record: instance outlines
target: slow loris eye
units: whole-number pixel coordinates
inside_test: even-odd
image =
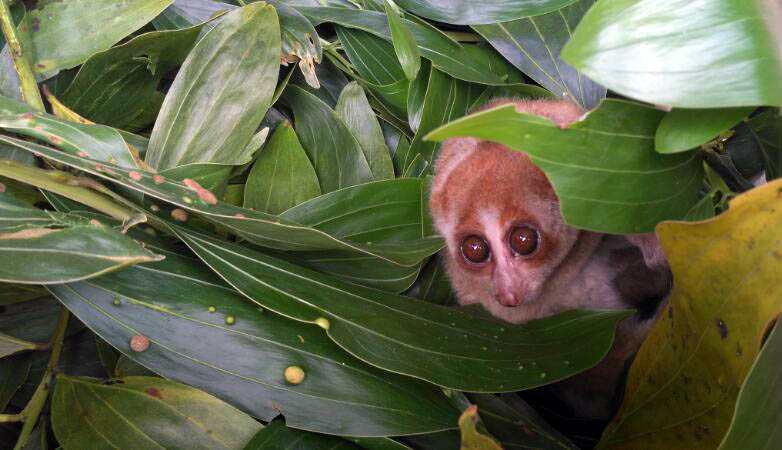
[[[524,256],[532,254],[537,249],[538,243],[538,232],[533,228],[529,226],[520,226],[513,229],[510,235],[509,242],[511,249],[516,253]]]
[[[490,252],[489,245],[480,236],[472,235],[465,238],[462,243],[461,248],[463,256],[470,262],[475,263],[482,263],[488,259]]]

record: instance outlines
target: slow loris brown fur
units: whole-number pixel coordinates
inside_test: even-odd
[[[555,390],[576,416],[607,419],[617,407],[618,390],[626,365],[636,352],[653,324],[663,299],[669,291],[671,279],[665,258],[653,233],[630,236],[609,235],[576,229],[566,224],[561,215],[557,196],[545,175],[525,153],[511,150],[499,143],[464,137],[446,140],[436,163],[429,208],[436,228],[446,239],[445,259],[447,272],[460,304],[480,304],[494,316],[512,323],[522,323],[575,308],[604,309],[637,308],[638,312],[622,321],[617,328],[614,345],[604,360],[595,367],[556,384]],[[527,100],[497,99],[481,109],[512,103],[520,111],[545,117],[563,128],[578,120],[584,113],[578,105],[564,100]]]

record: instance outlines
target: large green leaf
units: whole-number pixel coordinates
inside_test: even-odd
[[[779,109],[770,109],[751,118],[748,124],[752,133],[760,148],[765,162],[765,175],[767,180],[779,178],[782,174],[782,114]]]
[[[701,110],[683,109],[675,109],[667,113],[660,122],[655,135],[655,147],[657,152],[667,154],[689,150],[697,147],[716,137],[721,133],[729,129],[751,113],[756,108],[752,107],[738,108],[708,109]]]
[[[32,52],[34,59],[33,69],[41,77],[54,74],[61,69],[73,67],[87,60],[91,55],[109,48],[120,40],[147,23],[164,10],[173,0],[116,0],[109,2],[102,0],[72,0],[65,2],[46,2],[37,9],[29,10],[28,15],[31,31]]]
[[[739,394],[733,419],[719,449],[726,450],[754,448],[759,449],[770,449],[782,447],[782,417],[779,413],[782,409],[782,373],[779,369],[779,363],[782,359],[782,331],[778,319],[773,328],[748,375],[745,379]]]
[[[656,104],[693,108],[709,108],[762,105],[782,105],[782,66],[779,53],[780,31],[778,21],[782,8],[778,2],[758,0],[737,1],[729,0],[675,0],[663,2],[655,0],[617,0],[608,2],[599,2],[586,14],[562,53],[563,59],[594,80],[623,95]]]
[[[195,42],[201,27],[196,26],[185,30],[152,32],[143,34],[126,43],[93,55],[86,61],[61,97],[61,101],[80,115],[92,121],[120,128],[128,128],[132,121],[149,108],[149,99],[155,95],[157,86],[162,77],[182,63]]]
[[[316,174],[290,123],[284,122],[277,126],[269,142],[264,148],[257,159],[247,178],[244,193],[244,207],[253,209],[271,214],[277,214],[298,204],[317,196],[321,193]]]
[[[439,141],[455,136],[472,136],[498,142],[516,150],[527,152],[535,163],[546,173],[558,195],[563,216],[568,223],[579,228],[611,233],[637,233],[651,231],[658,222],[671,219],[682,219],[700,197],[702,170],[701,160],[695,152],[662,155],[654,151],[654,135],[663,113],[650,107],[619,100],[607,100],[585,118],[563,130],[545,118],[518,112],[511,104],[490,109],[453,122],[431,133],[427,138]]]
[[[226,403],[206,393],[185,385],[159,378],[145,377],[128,377],[107,382],[93,378],[60,375],[57,380],[52,400],[52,425],[59,444],[67,448],[122,448],[145,449],[176,448],[201,449],[237,449],[245,445],[262,426],[252,418]]]
[[[51,291],[83,322],[104,339],[126,355],[163,376],[204,390],[263,420],[270,420],[282,412],[289,426],[332,434],[379,436],[426,432],[452,428],[457,413],[438,389],[423,382],[378,370],[355,359],[329,341],[318,327],[303,325],[259,308],[231,289],[199,262],[168,253],[166,260],[149,267],[136,267],[85,282],[51,286]],[[304,380],[298,384],[287,382],[283,373],[292,365],[304,371]],[[129,340],[137,334],[146,337],[150,345],[146,351],[136,352],[129,348]]]
[[[172,204],[181,209],[194,212],[252,242],[267,247],[282,250],[311,251],[320,250],[338,250],[379,259],[401,266],[409,267],[417,265],[420,261],[441,249],[443,245],[442,237],[434,236],[412,241],[364,244],[340,239],[318,230],[272,215],[233,206],[224,202],[208,203],[198,197],[199,192],[178,183],[170,181],[161,176],[138,170],[128,170],[110,164],[96,163],[91,160],[71,155],[44,146],[1,135],[1,141],[110,181],[133,190]]]
[[[397,58],[404,71],[407,78],[411,80],[415,78],[421,66],[419,49],[414,38],[401,17],[388,1],[383,1],[385,13],[387,15],[389,28],[392,36],[392,41]]]
[[[355,81],[345,87],[340,95],[335,110],[337,114],[344,122],[360,145],[375,180],[381,180],[394,178],[394,172],[389,149],[385,142],[382,130],[362,88]]]
[[[490,85],[501,85],[506,83],[501,77],[502,68],[491,67],[487,71],[486,62],[480,56],[466,49],[470,44],[458,44],[434,28],[419,24],[405,19],[401,19],[405,26],[410,30],[418,45],[422,56],[430,60],[433,66],[459,79]],[[296,8],[316,25],[325,22],[335,23],[347,27],[360,29],[369,32],[390,42],[392,37],[385,14],[373,11],[343,8],[315,7],[304,7],[296,6]]]
[[[192,163],[208,163],[238,165],[249,162],[251,156],[245,149],[271,102],[279,70],[280,40],[278,18],[273,7],[260,2],[230,12],[198,42],[185,61],[167,95],[151,135],[146,161],[151,167],[162,170]]]
[[[606,96],[606,89],[590,80],[562,61],[559,57],[561,50],[570,37],[572,31],[595,0],[577,0],[573,3],[557,11],[534,17],[527,17],[512,21],[472,27],[493,45],[499,52],[518,68],[541,85],[558,96],[570,99],[578,103],[585,109],[592,109]]]
[[[234,287],[261,306],[294,319],[317,324],[324,328],[332,340],[360,359],[390,371],[410,375],[448,388],[477,392],[500,392],[530,388],[562,379],[594,365],[604,356],[611,344],[614,324],[629,313],[625,311],[571,311],[562,315],[523,325],[514,325],[492,320],[484,320],[464,312],[344,282],[331,277],[219,239],[174,226],[175,231],[197,255]]]
[[[499,0],[481,2],[468,0],[395,0],[395,2],[405,9],[420,16],[446,23],[455,24],[487,24],[511,20],[529,16],[535,16],[554,11],[570,4],[577,0]]]
[[[297,134],[313,165],[323,193],[373,180],[372,172],[360,145],[341,118],[325,103],[313,95],[297,86],[289,86],[283,93],[282,98],[294,111]]]
[[[163,257],[146,250],[131,238],[104,224],[58,213],[46,212],[33,208],[25,208],[6,200],[9,194],[0,193],[0,240],[0,251],[4,255],[0,262],[0,281],[37,284],[61,283],[90,278],[134,264],[159,260]]]
[[[30,354],[22,354],[12,357],[8,357],[0,359],[0,411],[4,411],[10,399],[17,390],[24,382],[27,377],[30,370]]]

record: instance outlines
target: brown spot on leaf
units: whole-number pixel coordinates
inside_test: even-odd
[[[146,336],[140,335],[135,335],[131,337],[129,345],[131,349],[135,352],[142,352],[146,351],[149,347],[149,340]]]
[[[7,189],[5,184],[1,183],[0,184],[0,193],[4,193],[6,190]]]
[[[235,215],[234,213],[234,217],[242,219],[242,218],[246,218],[245,217],[244,215],[240,213],[236,213]]]
[[[130,171],[128,175],[129,175],[129,177],[135,181],[140,181],[142,178],[142,174],[137,171]]]
[[[28,112],[21,115],[21,118],[24,120],[32,120],[33,116],[32,113]]]
[[[158,388],[152,387],[145,389],[145,393],[150,396],[155,398],[162,399],[162,390]]]
[[[153,178],[153,179],[156,184],[162,184],[165,182],[165,178],[164,177],[159,175],[155,175]]]
[[[181,209],[177,208],[172,210],[170,214],[175,220],[179,221],[184,222],[188,220],[188,216],[187,212]]]
[[[196,181],[192,179],[188,178],[184,178],[183,182],[187,187],[193,190],[196,190],[203,189],[201,185]]]
[[[40,27],[40,19],[36,17],[31,20],[31,25],[33,33],[34,32],[39,31]]]
[[[88,156],[86,152],[82,151],[80,151],[76,154],[80,157],[85,158]]]
[[[49,137],[49,141],[53,144],[55,145],[59,145],[62,142],[60,138],[59,137],[54,135],[50,135]]]
[[[215,195],[211,192],[208,190],[201,188],[203,189],[198,190],[198,195],[201,200],[208,204],[213,205],[217,203],[217,199]]]
[[[724,321],[718,318],[716,322],[716,325],[721,338],[724,339],[728,336],[728,329]]]
[[[46,228],[31,228],[10,233],[0,233],[0,240],[7,239],[32,239],[39,238],[54,232],[59,231],[57,230]]]

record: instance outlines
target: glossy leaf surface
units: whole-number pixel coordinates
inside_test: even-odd
[[[161,260],[159,256],[142,248],[137,242],[109,226],[62,214],[46,212],[7,201],[7,194],[0,194],[0,251],[4,256],[0,261],[0,280],[5,282],[43,284],[69,282],[96,276],[134,264]]]
[[[295,117],[295,127],[297,134],[313,165],[323,193],[373,180],[371,169],[359,143],[339,116],[327,104],[308,92],[296,86],[291,86],[285,90],[282,98],[293,110]]]
[[[78,114],[95,122],[120,128],[128,128],[131,123],[150,106],[149,99],[155,94],[158,83],[168,72],[182,64],[200,31],[201,27],[197,26],[188,29],[173,31],[150,32],[139,36],[126,43],[93,55],[83,64],[78,73],[61,97],[62,101]]]
[[[480,2],[468,0],[399,0],[395,2],[405,9],[417,15],[438,21],[453,24],[486,24],[517,19],[523,17],[540,15],[559,9],[572,3],[577,0],[511,0],[489,1]]]
[[[693,110],[689,109],[674,109],[666,114],[661,121],[655,134],[655,148],[657,152],[665,154],[680,152],[695,148],[715,138],[721,133],[729,129],[751,113],[755,108],[750,107],[746,108],[708,109]]]
[[[243,449],[246,450],[269,450],[273,448],[277,448],[289,450],[308,450],[313,449],[346,450],[357,450],[359,447],[345,440],[336,437],[288,428],[282,420],[276,420],[271,422],[265,427],[256,433]]]
[[[159,171],[191,163],[210,163],[236,165],[247,163],[251,156],[244,151],[271,102],[279,70],[280,40],[278,19],[274,8],[264,3],[254,3],[229,13],[198,42],[179,71],[167,95],[152,133],[145,162]]]
[[[388,2],[384,0],[383,4],[392,38],[394,49],[400,64],[405,72],[406,77],[410,80],[415,78],[421,66],[420,57],[420,53],[414,37],[401,18],[401,17]]]
[[[733,420],[727,433],[719,448],[723,450],[750,448],[765,448],[770,449],[782,446],[781,424],[782,418],[778,413],[782,408],[782,373],[779,369],[779,363],[782,359],[782,331],[777,323],[773,328],[742,386],[737,402]]]
[[[236,449],[244,446],[262,426],[252,418],[217,398],[189,386],[159,378],[145,377],[130,377],[107,381],[84,377],[63,376],[58,376],[52,400],[52,426],[59,443],[67,448],[123,448],[146,449],[173,448],[206,449]]]
[[[309,199],[317,196],[321,193],[316,174],[290,123],[284,122],[278,125],[269,142],[260,154],[249,174],[245,185],[244,196],[244,207],[271,214],[277,214]]]
[[[64,2],[48,2],[28,12],[32,52],[35,56],[33,70],[41,76],[45,74],[53,74],[62,69],[73,67],[83,62],[94,53],[107,49],[132,32],[143,26],[166,8],[173,0],[119,0],[108,2],[101,0],[79,0]],[[72,30],[80,30],[75,34]]]
[[[408,267],[416,265],[423,259],[437,252],[443,245],[443,240],[438,235],[412,241],[365,244],[340,239],[318,230],[268,214],[237,207],[221,202],[212,205],[198,199],[197,192],[180,184],[143,171],[131,171],[108,164],[97,164],[91,160],[66,154],[50,148],[6,136],[0,135],[0,142],[5,142],[25,150],[43,155],[51,159],[172,204],[184,210],[195,212],[214,223],[221,225],[256,244],[280,250],[313,251],[318,250],[339,250],[380,259],[396,265]]]
[[[259,308],[225,285],[222,281],[196,261],[167,253],[167,259],[148,268],[137,267],[85,282],[52,286],[51,290],[79,319],[123,353],[165,377],[208,391],[256,417],[269,421],[282,412],[289,426],[333,434],[376,436],[425,432],[452,428],[456,413],[438,389],[419,381],[375,369],[353,358],[328,340],[319,328],[295,322]],[[287,383],[283,373],[292,365],[304,370],[304,380],[298,384]],[[133,352],[128,345],[133,335],[143,335],[149,340],[149,348],[143,352]],[[155,290],[146,289],[149,284],[156,286]]]
[[[707,430],[710,439],[719,441],[728,429],[739,390],[757,355],[759,343],[770,320],[778,317],[782,296],[775,284],[782,266],[778,245],[782,231],[777,225],[782,218],[778,204],[782,181],[778,180],[749,191],[733,199],[728,210],[715,218],[699,223],[672,222],[660,224],[657,232],[676,281],[668,301],[668,305],[638,353],[628,375],[623,406],[602,436],[602,448],[636,448],[639,444],[653,446],[699,447]]]
[[[431,133],[427,138],[440,141],[453,136],[473,136],[498,142],[516,150],[525,151],[547,175],[557,193],[563,215],[568,224],[581,228],[610,233],[635,233],[651,231],[659,221],[683,218],[700,197],[702,173],[701,161],[695,152],[672,155],[660,155],[654,151],[654,135],[663,113],[647,106],[618,100],[606,100],[584,119],[562,130],[547,119],[518,112],[510,105],[499,106],[455,121]]]
[[[473,28],[492,44],[494,48],[524,73],[557,96],[575,101],[587,110],[596,107],[606,94],[606,88],[592,81],[559,58],[559,54],[584,14],[594,4],[594,0],[578,0],[569,5],[551,13],[532,17],[526,17],[513,21],[474,26]]]
[[[360,359],[390,371],[410,375],[444,387],[467,391],[486,392],[511,391],[534,387],[561,379],[595,364],[602,358],[610,345],[615,323],[628,314],[623,311],[584,312],[576,311],[524,325],[515,326],[501,322],[482,320],[467,313],[343,282],[333,278],[216,238],[175,227],[176,232],[198,256],[233,286],[257,304],[296,320],[321,324],[335,342]]]
[[[345,87],[340,95],[335,110],[337,114],[344,122],[360,145],[373,176],[374,180],[381,180],[394,178],[393,166],[389,150],[385,142],[382,131],[378,122],[363,90],[357,82],[351,82]]]
[[[608,2],[598,2],[584,17],[562,53],[563,59],[591,78],[618,93],[650,103],[689,108],[710,108],[782,104],[782,66],[779,61],[780,30],[777,22],[782,8],[778,2],[758,0],[737,2],[730,0],[678,0],[663,2],[652,0],[619,0]]]

